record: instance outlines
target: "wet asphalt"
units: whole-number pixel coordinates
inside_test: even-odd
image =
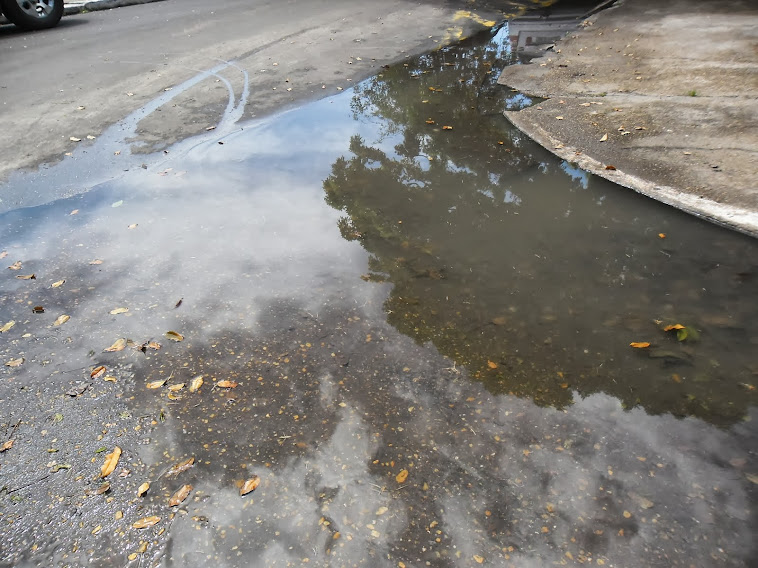
[[[51,202],[4,212],[1,237],[5,267],[0,324],[15,323],[2,333],[1,430],[14,444],[0,454],[0,561],[6,566],[198,566],[533,566],[585,564],[612,566],[749,566],[754,564],[757,485],[755,363],[758,250],[755,241],[696,220],[593,177],[546,153],[505,122],[502,109],[534,102],[495,85],[498,66],[517,62],[505,29],[392,66],[350,91],[264,119],[209,132],[133,163],[123,175]],[[26,183],[68,180],[65,162]],[[108,134],[94,143],[91,159],[113,153]],[[103,478],[103,463],[117,446],[123,451],[112,473]],[[183,502],[170,507],[170,497],[185,485],[193,486]],[[256,476],[261,484],[243,497],[239,488]],[[191,458],[193,465],[175,474],[170,468]],[[134,523],[152,516],[154,525],[135,529]]]

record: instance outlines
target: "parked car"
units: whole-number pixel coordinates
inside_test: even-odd
[[[50,28],[56,26],[63,15],[64,9],[64,0],[0,0],[0,12],[11,22],[20,28],[27,30],[36,30]]]

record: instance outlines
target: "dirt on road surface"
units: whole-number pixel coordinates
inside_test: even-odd
[[[593,173],[701,217],[758,237],[758,108],[758,65],[755,60],[758,24],[756,3],[743,1],[659,2],[652,0],[622,1],[588,19],[583,26],[545,51],[529,65],[506,67],[500,83],[547,100],[524,110],[505,113],[509,120],[553,153]]]

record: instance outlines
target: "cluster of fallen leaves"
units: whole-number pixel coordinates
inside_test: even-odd
[[[656,321],[662,331],[667,333],[674,331],[676,332],[677,340],[681,342],[688,341],[699,341],[699,333],[695,328],[686,326],[680,323],[670,324],[664,324],[660,321]],[[631,342],[630,347],[638,349],[645,349],[651,347],[652,343],[648,341],[641,341],[637,342]]]

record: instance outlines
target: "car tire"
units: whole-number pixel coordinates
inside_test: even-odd
[[[64,9],[64,4],[63,0],[0,0],[0,7],[6,18],[18,27],[25,30],[35,30],[51,28],[57,25],[63,15]]]

